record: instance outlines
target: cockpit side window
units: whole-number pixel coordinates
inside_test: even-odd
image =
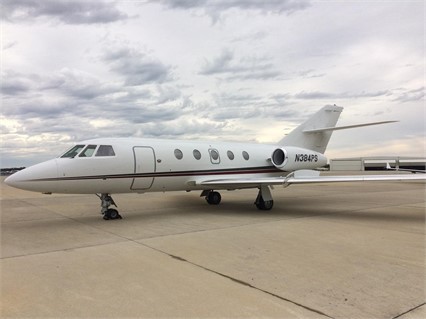
[[[73,147],[63,155],[62,154],[61,158],[73,158],[86,146],[84,145],[76,145]]]
[[[110,145],[100,145],[97,151],[95,156],[115,156],[115,153],[112,146]]]
[[[91,157],[94,153],[97,146],[98,145],[89,145],[80,153],[79,157]]]

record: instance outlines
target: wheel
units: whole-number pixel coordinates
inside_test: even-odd
[[[271,210],[273,206],[273,200],[268,201],[264,201],[262,196],[258,195],[258,196],[255,203],[256,207],[260,210]]]
[[[105,213],[103,218],[106,220],[113,219],[120,219],[122,218],[116,209],[108,209]]]
[[[269,200],[271,201],[264,201],[263,211],[264,210],[271,210],[273,207],[273,200]]]
[[[221,196],[219,192],[211,191],[206,197],[207,202],[211,205],[218,205],[221,201]]]

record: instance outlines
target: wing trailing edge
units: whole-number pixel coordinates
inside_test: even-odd
[[[379,182],[402,181],[426,181],[426,174],[400,174],[378,175],[351,175],[329,176],[320,176],[318,171],[295,171],[286,176],[281,177],[259,178],[247,178],[225,179],[212,179],[195,182],[199,185],[233,189],[240,188],[247,188],[258,187],[262,185],[271,185],[269,186],[280,185],[287,186],[295,184],[333,183],[340,182]]]

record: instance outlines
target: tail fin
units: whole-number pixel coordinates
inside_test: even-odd
[[[326,105],[308,119],[308,120],[297,127],[285,137],[279,141],[279,144],[285,146],[295,146],[312,150],[323,154],[325,151],[331,137],[333,129],[335,126],[344,107],[330,105]],[[323,128],[329,128],[326,130]]]

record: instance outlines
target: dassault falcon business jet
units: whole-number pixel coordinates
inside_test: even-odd
[[[101,212],[105,220],[121,218],[117,210],[109,206],[116,206],[111,194],[201,190],[201,196],[206,198],[208,204],[217,205],[221,200],[221,194],[216,190],[232,190],[248,188],[259,188],[255,204],[259,210],[270,210],[273,206],[270,186],[277,185],[288,186],[294,184],[358,181],[374,181],[425,180],[425,175],[400,174],[355,176],[320,176],[320,172],[315,170],[327,164],[327,159],[324,154],[332,133],[335,130],[387,123],[391,121],[335,127],[343,108],[336,106],[325,106],[303,123],[274,145],[205,141],[168,140],[133,138],[105,138],[88,140],[78,143],[59,157],[27,168],[12,175],[5,180],[6,184],[17,188],[49,194],[54,193],[95,194],[101,199]]]

